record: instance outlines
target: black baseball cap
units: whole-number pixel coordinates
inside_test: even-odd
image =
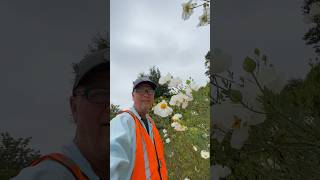
[[[77,64],[75,66],[75,71],[76,75],[73,87],[73,91],[79,84],[79,83],[84,76],[91,70],[96,67],[102,64],[106,64],[107,65],[108,60],[109,62],[109,49],[103,49],[105,50],[100,50],[87,56],[83,59]]]
[[[144,83],[146,83],[151,85],[154,90],[158,87],[157,86],[154,82],[149,79],[149,77],[145,76],[141,76],[143,77],[140,77],[133,82],[133,91],[139,84]]]

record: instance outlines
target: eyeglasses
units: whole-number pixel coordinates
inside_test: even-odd
[[[142,94],[147,93],[149,95],[154,95],[155,94],[155,90],[151,89],[142,89],[138,88],[134,90],[136,91],[135,92],[139,93],[137,94]]]
[[[77,95],[84,96],[89,102],[97,104],[105,104],[107,103],[107,99],[109,95],[108,91],[105,89],[85,89],[81,91],[76,91],[81,94],[75,94]]]

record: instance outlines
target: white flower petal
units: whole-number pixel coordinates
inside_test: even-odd
[[[245,141],[248,139],[249,135],[249,127],[242,127],[244,128],[236,129],[234,130],[231,137],[231,142],[230,140],[231,147],[235,148],[236,149],[241,149]]]
[[[228,167],[220,165],[215,165],[211,166],[211,180],[220,180],[220,178],[225,178],[231,174],[231,170]]]
[[[172,114],[173,111],[172,108],[170,108],[165,100],[161,100],[163,101],[159,103],[154,107],[154,114],[158,115],[162,117],[166,117]]]
[[[201,152],[200,153],[202,158],[207,159],[210,157],[210,153],[209,152],[205,150],[201,150]]]

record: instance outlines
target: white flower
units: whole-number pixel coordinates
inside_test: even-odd
[[[169,102],[170,105],[179,106],[182,104],[184,97],[182,93],[178,93],[178,94],[172,96]]]
[[[284,75],[276,71],[275,67],[270,67],[265,65],[261,67],[260,66],[260,70],[257,76],[258,81],[264,86],[276,93],[278,93],[282,90],[286,83],[286,82],[284,79]],[[258,93],[260,94],[260,90]]]
[[[180,114],[175,114],[172,118],[173,121],[176,121],[180,119],[181,117],[182,119],[182,115]]]
[[[176,122],[172,122],[174,123],[171,123],[171,127],[175,127],[180,123]]]
[[[211,68],[211,74],[218,74],[227,71],[230,67],[232,63],[232,57],[221,50],[216,48],[213,51],[213,60]]]
[[[168,86],[170,88],[177,87],[180,83],[181,85],[182,80],[178,77],[176,78],[172,78],[169,83]]]
[[[249,134],[249,125],[255,124],[254,120],[250,119],[252,115],[253,112],[243,108],[242,105],[238,104],[234,104],[228,101],[226,101],[221,104],[216,105],[215,108],[215,115],[212,122],[215,128],[214,127],[214,131],[213,138],[216,139],[220,143],[222,142],[227,132],[232,131],[231,142],[230,140],[231,147],[238,149],[240,149],[248,138]]]
[[[185,177],[184,180],[191,180],[187,177]]]
[[[220,144],[222,142],[224,138],[226,133],[219,129],[214,129],[213,139],[216,139]]]
[[[188,105],[188,101],[183,101],[182,105],[181,106],[184,110]]]
[[[165,139],[165,141],[167,144],[171,142],[169,138]]]
[[[231,170],[228,167],[220,165],[215,165],[211,166],[211,180],[220,180],[220,178],[225,178],[231,174]]]
[[[182,19],[185,20],[190,19],[188,18],[192,15],[193,11],[193,7],[194,8],[196,4],[194,3],[190,3],[193,1],[191,0],[187,1],[189,2],[183,3],[182,4],[183,11],[182,14]]]
[[[168,135],[169,134],[164,134],[164,137],[167,137]]]
[[[199,115],[196,111],[192,111],[191,114],[196,116]]]
[[[249,135],[249,127],[242,127],[244,128],[235,129],[232,134],[230,143],[233,148],[237,149],[241,149],[245,141],[248,139]]]
[[[197,151],[197,147],[195,146],[193,146],[194,151]]]
[[[205,7],[203,10],[203,14],[199,17],[199,21],[200,21],[198,25],[197,24],[198,28],[200,26],[204,26],[209,24],[210,22],[210,14],[207,8]]]
[[[163,133],[166,134],[167,132],[167,130],[165,129],[163,129]]]
[[[185,90],[187,96],[192,97],[192,91],[191,87],[187,87]]]
[[[172,76],[170,73],[166,73],[168,74],[165,76],[160,77],[159,82],[160,85],[163,85],[171,80]]]
[[[200,87],[201,86],[198,86],[193,80],[190,84],[190,88],[195,91],[198,91]]]
[[[177,94],[172,96],[169,102],[170,105],[176,106],[180,107],[180,106],[184,109],[188,106],[188,102],[193,100],[193,97],[188,96],[180,92],[180,93]]]
[[[170,108],[165,100],[162,100],[161,102],[157,104],[154,108],[154,114],[156,114],[162,117],[166,117],[172,114],[173,111],[172,108]]]
[[[173,122],[171,125],[172,128],[173,126],[174,130],[179,131],[186,131],[188,128],[185,126],[184,126],[177,122]]]
[[[200,154],[201,152],[201,157],[205,159],[208,159],[210,157],[210,153],[209,152],[205,150],[201,150]]]

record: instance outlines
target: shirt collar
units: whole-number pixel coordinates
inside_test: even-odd
[[[76,144],[72,141],[67,145],[62,147],[62,153],[64,154],[78,165],[78,166],[89,178],[90,179],[99,180],[99,178],[94,172],[89,163],[86,159],[82,154]]]

